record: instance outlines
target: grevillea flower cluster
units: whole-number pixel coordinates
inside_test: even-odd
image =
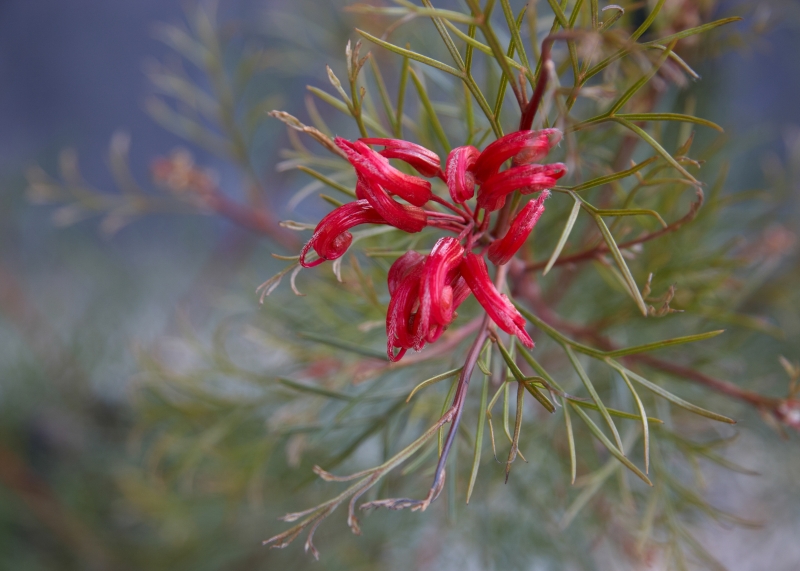
[[[485,257],[498,266],[508,263],[526,240],[543,212],[549,189],[567,172],[563,163],[538,164],[562,138],[558,129],[521,130],[500,138],[481,151],[472,146],[457,147],[450,152],[443,171],[438,154],[419,145],[402,140],[379,138],[364,138],[352,142],[339,137],[334,140],[357,172],[356,200],[337,208],[321,220],[300,255],[301,266],[310,267],[341,257],[352,243],[351,228],[361,224],[387,224],[408,233],[420,232],[427,227],[434,227],[454,234],[439,239],[427,256],[411,250],[394,261],[388,274],[388,288],[391,296],[386,319],[387,353],[390,360],[397,361],[410,349],[419,350],[438,339],[457,316],[456,309],[472,294],[497,326],[530,348],[534,344],[525,329],[525,320],[504,294],[498,291],[490,277]],[[524,195],[540,193],[515,215],[502,236],[494,236],[489,226],[492,212],[503,209],[509,196],[516,191]],[[425,178],[440,178],[448,187],[450,202],[433,193],[431,182]],[[411,166],[421,177],[404,173],[390,164],[389,159],[397,159]],[[372,146],[384,147],[377,152]],[[501,169],[510,160],[510,167]],[[309,255],[313,248],[316,258]]]

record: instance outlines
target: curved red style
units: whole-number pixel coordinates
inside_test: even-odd
[[[361,195],[384,219],[387,223],[399,229],[409,233],[415,233],[420,231],[427,225],[427,218],[423,209],[417,206],[402,204],[392,199],[386,191],[377,183],[362,179],[357,186],[357,196]]]
[[[362,177],[371,185],[377,184],[388,192],[399,196],[415,206],[422,206],[432,198],[431,183],[418,177],[403,173],[389,164],[389,160],[372,149],[361,141],[351,142],[337,136],[335,143],[346,155],[349,161],[355,168],[358,174]]]

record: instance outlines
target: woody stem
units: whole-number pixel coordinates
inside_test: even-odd
[[[487,313],[482,320],[479,332],[471,346],[459,377],[456,393],[453,403],[448,412],[453,414],[452,423],[443,446],[441,455],[437,464],[433,482],[428,497],[431,502],[438,497],[444,483],[446,462],[457,432],[461,417],[463,412],[466,395],[472,373],[476,365],[488,333],[489,317]]]
[[[453,403],[447,414],[453,412],[453,420],[442,449],[442,453],[437,464],[433,482],[426,503],[435,500],[438,496],[444,483],[446,462],[458,429],[471,376],[489,333],[488,329],[490,321],[489,315],[487,313],[482,320],[479,332],[470,348],[460,375]],[[508,264],[498,267],[494,285],[499,290],[504,288],[508,271]]]
[[[520,121],[519,130],[527,130],[531,129],[536,112],[541,102],[548,80],[549,69],[548,64],[550,56],[550,51],[555,38],[549,37],[542,42],[541,65],[534,92],[530,100],[524,110]]]

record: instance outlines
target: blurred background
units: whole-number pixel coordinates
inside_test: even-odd
[[[136,380],[142,366],[138,349],[156,344],[182,354],[174,340],[187,328],[208,337],[218,320],[237,313],[259,311],[255,287],[273,273],[272,248],[262,238],[220,217],[177,213],[113,217],[56,206],[39,205],[29,189],[32,169],[72,173],[76,163],[89,186],[118,194],[117,156],[127,149],[131,177],[150,187],[152,161],[182,146],[237,200],[246,194],[240,169],[159,125],[152,98],[158,66],[175,64],[174,50],[165,44],[158,21],[184,27],[196,4],[169,0],[117,1],[0,0],[0,569],[299,569],[314,564],[296,545],[282,552],[260,548],[260,541],[282,529],[274,516],[305,505],[291,481],[291,471],[266,475],[260,499],[231,506],[224,495],[193,495],[190,484],[164,490],[136,488],[143,461],[137,436]],[[757,220],[757,233],[779,225],[797,232],[800,190],[800,59],[800,14],[792,2],[718,2],[714,14],[747,13],[747,29],[760,25],[758,39],[738,46],[698,66],[697,114],[722,124],[731,138],[725,152],[732,162],[725,193],[780,186],[786,197],[779,214]],[[706,522],[698,526],[698,538],[729,570],[800,570],[800,457],[797,436],[782,441],[754,415],[740,425],[740,438],[729,450],[730,458],[761,473],[758,477],[711,470],[709,492],[720,507],[767,522],[758,530]],[[338,11],[344,1],[222,0],[215,11],[220,30],[252,49],[293,49],[292,56],[264,70],[249,88],[253,97],[268,98],[268,109],[281,108],[301,116],[305,84],[326,82],[324,64],[341,62],[354,17]],[[382,513],[370,519],[362,537],[353,536],[337,521],[320,530],[324,569],[493,569],[504,561],[507,568],[562,569],[532,557],[521,561],[478,552],[471,538],[486,531],[468,522],[446,529],[452,551],[425,544],[425,535],[436,522],[426,514]],[[290,195],[302,185],[293,175],[275,171],[279,148],[287,143],[284,127],[270,119],[252,135],[250,158],[253,170],[266,182],[277,217],[297,217],[286,208]],[[764,361],[752,364],[747,374],[779,376],[778,354],[800,359],[798,309],[781,306],[784,340],[762,343]],[[799,285],[796,252],[781,259],[775,283]],[[738,211],[731,220],[731,234],[739,233],[736,221],[761,214]]]

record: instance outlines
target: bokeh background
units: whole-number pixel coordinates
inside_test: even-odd
[[[103,232],[95,218],[64,226],[68,213],[31,203],[26,194],[25,170],[36,164],[53,173],[65,146],[75,150],[83,177],[97,188],[115,192],[107,158],[112,138],[130,136],[130,165],[135,178],[147,182],[152,159],[180,146],[190,149],[196,161],[216,171],[221,187],[240,197],[242,182],[235,168],[162,128],[145,111],[153,89],[146,72],[154,60],[170,60],[172,51],[155,37],[155,22],[182,23],[189,8],[179,1],[0,0],[0,569],[289,569],[310,564],[295,545],[288,554],[253,547],[278,529],[273,516],[294,506],[285,497],[300,494],[292,489],[268,489],[264,508],[228,510],[222,500],[184,501],[177,492],[170,505],[133,506],[126,499],[126,473],[137,468],[138,458],[131,432],[137,416],[133,395],[138,367],[135,348],[170,342],[187,319],[198,332],[210,331],[216,319],[237,311],[257,311],[255,287],[267,277],[268,246],[246,231],[213,216],[157,215],[138,218],[113,233]],[[732,193],[778,183],[791,187],[779,219],[758,222],[764,230],[774,223],[797,229],[800,188],[800,59],[800,15],[791,3],[763,2],[760,9],[747,12],[765,22],[760,37],[700,66],[699,115],[720,123],[730,134],[731,173],[726,191]],[[797,437],[784,441],[764,435],[771,430],[753,420],[729,452],[731,458],[762,473],[757,477],[713,472],[709,494],[720,506],[766,521],[760,530],[703,523],[699,538],[731,570],[793,571],[800,568],[800,460]],[[351,21],[337,10],[342,1],[222,0],[217,17],[234,32],[269,47],[290,41],[307,48],[304,56],[260,79],[256,89],[276,97],[275,106],[301,114],[300,96],[307,82],[324,83],[324,68],[348,36]],[[426,559],[419,546],[426,532],[425,514],[384,514],[371,518],[363,537],[322,529],[318,544],[342,537],[336,556],[319,564],[324,568],[397,569],[449,568],[446,554]],[[255,164],[269,179],[277,208],[283,209],[297,183],[274,168],[286,131],[276,122],[266,124],[257,135]],[[448,531],[455,551],[470,552],[469,536],[481,530],[466,524]],[[784,348],[792,360],[800,357],[796,314]],[[783,259],[782,277],[799,285],[796,254]],[[299,19],[313,25],[307,36],[285,37]],[[722,2],[716,10],[721,17],[753,2]],[[471,569],[494,568],[493,562],[476,558]],[[759,370],[777,371],[772,353]],[[414,559],[404,549],[416,544]]]

